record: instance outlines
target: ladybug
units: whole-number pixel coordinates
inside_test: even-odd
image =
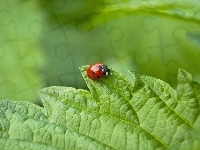
[[[88,69],[87,70],[87,74],[89,78],[93,80],[97,80],[103,78],[104,76],[108,76],[112,73],[110,73],[110,69],[108,67],[101,63],[97,63],[97,64],[90,65]]]

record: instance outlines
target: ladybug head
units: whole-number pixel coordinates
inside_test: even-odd
[[[107,66],[103,65],[104,66],[100,66],[100,71],[101,69],[103,73],[104,71],[104,75],[108,76],[109,74],[110,76],[110,70]]]

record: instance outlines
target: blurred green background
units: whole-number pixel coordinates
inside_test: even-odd
[[[102,62],[121,73],[131,80],[129,73],[127,73],[127,69],[134,70],[141,74],[151,76],[162,79],[175,88],[177,84],[176,79],[178,68],[182,68],[191,73],[196,81],[200,81],[200,12],[200,3],[196,0],[176,0],[172,1],[158,0],[151,1],[149,0],[117,0],[104,0],[99,1],[85,0],[50,0],[32,1],[18,0],[12,1],[2,0],[0,3],[0,63],[0,99],[11,99],[16,100],[29,101],[40,104],[40,99],[36,91],[48,86],[59,86],[57,85],[86,89],[86,86],[77,67],[97,62]]]

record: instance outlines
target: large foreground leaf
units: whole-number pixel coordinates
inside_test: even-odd
[[[112,75],[101,80],[95,81],[90,80],[86,74],[87,65],[80,68],[80,69],[90,91],[76,89],[69,87],[51,87],[43,89],[39,93],[43,101],[44,108],[28,102],[19,102],[8,100],[0,101],[0,149],[92,149],[149,149],[182,149],[197,150],[200,146],[200,110],[199,106],[200,94],[200,87],[199,83],[192,81],[192,76],[180,68],[178,76],[178,86],[176,91],[166,83],[156,78],[145,76],[139,76],[133,72],[131,72],[135,80],[134,85],[131,85],[123,76],[112,70]]]

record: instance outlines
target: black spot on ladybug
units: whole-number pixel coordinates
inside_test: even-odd
[[[100,76],[97,76],[97,78],[100,78]]]
[[[91,72],[94,74],[95,74],[93,71]]]

